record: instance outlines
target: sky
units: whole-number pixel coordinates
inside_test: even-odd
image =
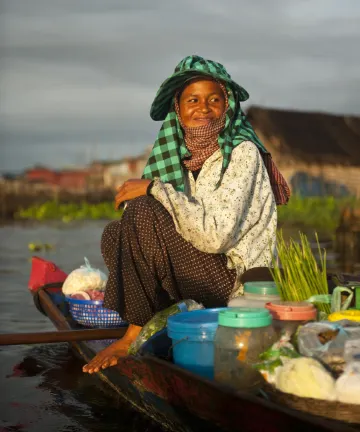
[[[112,159],[141,154],[148,145],[153,143],[161,124],[150,119],[149,109],[159,86],[173,71],[178,62],[187,55],[196,54],[222,63],[234,79],[250,92],[250,98],[243,108],[253,105],[277,108],[360,115],[360,0],[95,0],[0,0],[0,172],[18,171],[40,164],[56,168],[85,165],[94,159]]]

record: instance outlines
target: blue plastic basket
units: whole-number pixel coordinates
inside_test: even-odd
[[[127,323],[122,319],[118,313],[112,310],[102,307],[104,301],[86,300],[74,299],[66,296],[66,300],[68,303],[71,316],[78,323],[87,327],[94,327],[98,328],[105,327],[107,328],[127,326]]]

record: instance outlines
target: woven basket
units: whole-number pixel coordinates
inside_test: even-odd
[[[299,397],[291,394],[285,393],[266,383],[264,390],[272,402],[286,406],[304,412],[323,417],[348,423],[360,425],[360,404],[351,404],[335,401],[327,401],[318,399]]]

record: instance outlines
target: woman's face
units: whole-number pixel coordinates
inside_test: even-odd
[[[179,104],[181,120],[185,127],[195,127],[207,125],[211,121],[220,117],[224,113],[225,107],[225,98],[222,89],[218,83],[214,81],[205,79],[192,82],[184,89],[180,96]]]

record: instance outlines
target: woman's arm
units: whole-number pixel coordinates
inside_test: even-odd
[[[172,216],[177,230],[184,239],[188,241],[201,251],[209,253],[225,253],[237,244],[240,238],[247,234],[250,229],[258,222],[264,209],[268,206],[276,208],[268,176],[260,154],[255,145],[250,142],[245,142],[234,149],[229,166],[218,189],[210,188],[208,194],[200,199],[190,199],[183,193],[175,191],[171,184],[163,183],[157,178],[151,189],[151,194],[162,203]]]

